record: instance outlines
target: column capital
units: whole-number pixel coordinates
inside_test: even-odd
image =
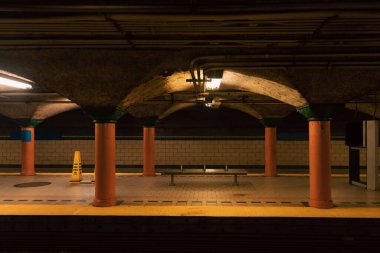
[[[125,110],[121,108],[117,107],[84,107],[83,109],[86,113],[94,122],[95,123],[115,123],[125,114]]]
[[[281,120],[281,118],[263,118],[259,120],[261,121],[260,122],[264,127],[268,127],[273,128],[277,127],[277,126]]]
[[[43,119],[37,119],[23,118],[19,118],[17,119],[13,119],[13,120],[19,127],[24,128],[28,127],[33,128],[37,126],[38,125],[43,122]]]
[[[338,104],[310,104],[305,106],[297,108],[297,112],[304,116],[308,121],[330,121],[332,118],[333,111],[342,106]]]
[[[150,128],[154,128],[157,124],[159,121],[159,119],[155,117],[150,117],[152,118],[141,118],[140,121],[143,127]]]

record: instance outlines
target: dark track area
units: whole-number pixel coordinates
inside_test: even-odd
[[[312,218],[238,218],[194,217],[111,217],[89,216],[0,216],[0,252],[289,252],[293,251],[302,252],[357,252],[378,247],[380,236],[380,219]]]

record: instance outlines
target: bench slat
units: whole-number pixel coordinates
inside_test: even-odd
[[[176,174],[176,175],[180,174],[187,175],[247,175],[248,173],[246,170],[242,169],[230,169],[226,170],[222,169],[205,169],[207,170],[199,169],[183,169],[182,171],[179,169],[168,169],[166,170],[161,170],[161,174],[165,175]]]

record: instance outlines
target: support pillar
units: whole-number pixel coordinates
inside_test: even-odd
[[[333,204],[331,194],[331,154],[330,131],[330,121],[309,121],[309,149],[310,189],[309,205],[318,208],[332,208]]]
[[[21,130],[21,147],[22,151],[21,158],[21,175],[24,176],[31,176],[35,175],[35,161],[34,140],[34,127],[22,127]]]
[[[83,110],[94,120],[95,126],[95,181],[95,197],[92,205],[98,207],[106,207],[116,205],[116,153],[115,130],[116,122],[123,116],[125,112],[122,108],[114,107],[84,107]]]
[[[369,120],[366,122],[367,130],[366,128],[367,136],[367,142],[366,140],[367,146],[367,189],[372,190],[380,190],[379,165],[379,121],[375,120]]]
[[[95,123],[95,197],[93,205],[99,207],[103,207],[112,206],[116,204],[116,196],[115,173],[115,156],[116,147],[115,140],[115,122],[109,123]]]
[[[273,177],[277,176],[277,132],[276,127],[265,127],[265,171],[264,175],[267,177]]]
[[[149,117],[147,118],[141,118],[141,123],[143,127],[143,176],[155,176],[155,163],[154,165],[155,157],[155,127],[158,122],[158,119],[154,117]]]
[[[263,118],[259,121],[264,125],[265,129],[265,165],[264,176],[269,177],[276,177],[277,175],[277,126],[281,120],[281,118]]]
[[[331,188],[331,142],[330,123],[332,111],[342,106],[340,105],[316,104],[312,104],[297,109],[297,111],[307,118],[309,122],[309,180],[310,184],[309,197],[309,204],[311,207],[327,209],[333,207]]]
[[[155,156],[155,128],[153,127],[146,127],[146,125],[143,129],[143,163],[144,161],[143,170],[143,175],[146,176],[155,176],[155,166],[154,162]]]

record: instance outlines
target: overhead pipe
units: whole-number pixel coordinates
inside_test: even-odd
[[[379,53],[372,54],[362,53],[360,54],[348,53],[345,54],[321,54],[317,55],[309,54],[268,54],[246,55],[238,55],[216,56],[204,56],[193,59],[190,63],[190,72],[195,86],[201,85],[200,80],[200,72],[207,63],[208,66],[215,65],[214,69],[232,66],[233,67],[256,67],[256,63],[263,64],[263,62],[258,60],[268,60],[270,59],[277,60],[276,63],[281,62],[281,59],[287,59],[286,63],[293,63],[293,65],[297,63],[303,62],[310,62],[311,57],[314,61],[320,59],[324,60],[324,58],[329,59],[330,61],[322,63],[326,64],[331,65],[331,59],[335,57],[350,57],[351,59],[354,57],[380,57]],[[197,74],[198,79],[196,79],[195,70]],[[252,60],[256,60],[253,63]],[[318,63],[321,61],[315,61]],[[376,63],[380,63],[378,60]],[[289,67],[288,65],[283,67]]]
[[[6,7],[0,6],[0,12],[9,13],[21,12],[25,13],[30,12],[37,13],[35,12],[45,13],[43,12],[70,13],[71,15],[59,17],[49,17],[43,18],[39,17],[27,18],[7,18],[1,19],[2,23],[44,22],[81,21],[105,21],[103,14],[106,13],[112,16],[112,18],[118,21],[137,21],[141,20],[146,21],[175,21],[179,22],[212,20],[219,21],[236,21],[237,17],[241,20],[261,21],[268,20],[301,19],[305,18],[312,19],[323,19],[329,16],[337,16],[340,18],[378,18],[379,14],[376,8],[380,8],[380,4],[372,2],[366,5],[362,3],[355,6],[350,6],[343,2],[339,7],[347,10],[331,11],[332,5],[319,5],[319,11],[316,7],[304,11],[300,9],[296,11],[285,11],[280,9],[281,7],[276,8],[273,4],[270,8],[271,13],[258,13],[253,11],[250,13],[241,14],[241,9],[234,14],[201,14],[197,13],[196,15],[183,13],[183,6],[178,11],[184,14],[157,14],[157,5],[150,12],[144,6],[144,14],[129,13],[125,8],[119,6],[113,10],[108,6],[106,7],[99,5],[97,9],[87,10],[73,6],[70,10],[66,4],[64,9],[54,4],[54,8],[50,5],[45,7],[40,5],[33,8],[29,5],[28,6]],[[84,13],[95,12],[99,12],[100,9],[102,14],[96,15],[87,15]],[[364,10],[358,10],[361,4]],[[72,16],[74,13],[81,14],[77,16]],[[258,6],[255,6],[255,10],[258,11]],[[231,13],[230,8],[227,12]],[[121,14],[122,11],[127,12]]]
[[[223,103],[229,103],[233,104],[235,103],[242,104],[240,103],[247,104],[285,104],[285,103],[280,101],[274,100],[247,100],[245,99],[244,101],[240,100],[227,99],[223,99]],[[176,100],[173,102],[178,102],[188,104],[186,103],[194,104],[192,103],[196,104],[197,102],[198,101],[184,100]],[[152,100],[150,101],[148,100],[144,102],[148,103],[167,102],[167,100]]]
[[[204,56],[196,58],[190,62],[190,70],[194,71],[195,67],[194,65],[199,65],[198,61],[199,62],[205,61],[207,62],[218,63],[233,62],[237,63],[244,62],[250,62],[253,60],[260,60],[260,63],[262,63],[262,60],[275,60],[280,63],[281,59],[286,59],[287,62],[295,62],[300,61],[307,62],[310,58],[315,59],[319,59],[323,60],[324,56],[327,60],[331,61],[332,58],[337,57],[347,57],[351,58],[356,57],[356,58],[363,57],[368,63],[368,57],[375,58],[375,60],[378,60],[380,56],[380,53],[334,53],[332,54],[317,54],[319,55],[311,54],[263,54],[241,55],[214,56]],[[352,59],[349,60],[352,62]]]
[[[142,41],[134,38],[134,45],[128,44],[126,43],[125,39],[112,40],[117,42],[117,44],[105,44],[99,45],[102,41],[102,40],[95,42],[98,44],[88,45],[89,40],[81,40],[81,42],[85,42],[85,44],[81,44],[77,41],[73,42],[69,40],[66,41],[62,40],[57,42],[50,40],[46,39],[42,41],[47,41],[51,44],[40,45],[39,48],[50,49],[54,49],[58,48],[63,49],[70,49],[74,48],[79,49],[87,49],[91,48],[93,49],[106,48],[110,49],[121,48],[133,48],[152,49],[152,47],[157,48],[166,49],[176,47],[180,47],[183,49],[198,49],[196,48],[205,49],[211,48],[216,49],[216,48],[223,49],[252,49],[252,45],[248,44],[244,44],[238,43],[228,45],[224,44],[211,44],[207,43],[203,44],[183,44],[185,43],[177,44],[172,43],[170,44],[163,44],[162,41],[155,41],[158,43],[154,44],[150,43],[146,44],[138,44]],[[34,49],[36,45],[18,44],[7,44],[3,40],[0,44],[1,49]],[[322,48],[316,48],[325,50],[326,46]],[[378,50],[378,48],[372,48],[372,50]],[[369,46],[365,49],[371,49]],[[196,41],[195,39],[190,41]]]

